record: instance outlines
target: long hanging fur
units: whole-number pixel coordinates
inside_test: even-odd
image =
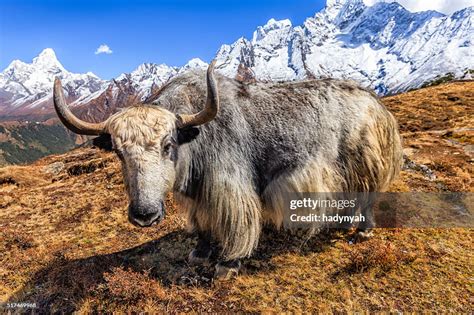
[[[191,143],[182,145],[179,149],[176,165],[175,195],[188,211],[188,219],[191,229],[210,232],[223,248],[222,256],[226,259],[233,259],[249,256],[258,244],[262,223],[268,221],[279,227],[283,225],[285,217],[289,215],[283,196],[288,193],[320,192],[330,194],[340,192],[363,192],[384,191],[400,171],[402,160],[402,149],[396,121],[375,96],[351,82],[332,80],[315,80],[291,83],[265,83],[245,84],[217,75],[221,107],[217,116],[214,120],[200,127],[200,135]],[[159,108],[173,114],[196,113],[204,106],[206,94],[205,72],[190,72],[173,79],[152,97]],[[172,120],[173,115],[165,114],[167,120]],[[144,108],[150,112],[154,110],[152,106]],[[142,134],[145,138],[148,133],[142,130]],[[124,119],[112,119],[116,123]],[[120,130],[120,126],[108,126]]]

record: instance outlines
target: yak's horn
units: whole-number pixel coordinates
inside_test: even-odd
[[[62,122],[67,128],[75,133],[83,135],[99,135],[105,133],[105,123],[91,123],[83,121],[76,117],[69,109],[64,96],[60,79],[56,77],[54,84],[53,94],[54,106],[58,116]]]
[[[204,124],[214,119],[218,112],[219,108],[219,97],[218,92],[217,83],[214,77],[214,67],[217,60],[213,60],[209,66],[207,72],[207,100],[204,109],[198,113],[194,114],[183,114],[179,115],[178,123],[178,127],[181,128],[200,125]]]

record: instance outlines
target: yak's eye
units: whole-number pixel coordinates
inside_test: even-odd
[[[163,154],[165,155],[169,155],[171,151],[172,145],[172,143],[171,142],[167,142],[164,146],[163,150]]]

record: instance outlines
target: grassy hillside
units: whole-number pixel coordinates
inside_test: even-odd
[[[0,166],[11,164],[21,164],[33,162],[47,155],[67,152],[75,147],[76,136],[67,131],[62,125],[58,124],[32,123],[0,123]]]
[[[26,302],[33,303],[42,311],[80,312],[117,311],[167,311],[178,312],[201,311],[271,311],[340,312],[371,311],[407,312],[428,310],[473,313],[474,234],[472,229],[378,229],[373,239],[359,244],[351,244],[349,232],[337,231],[308,240],[270,230],[266,231],[255,255],[243,261],[243,274],[233,281],[215,283],[211,279],[213,267],[190,267],[185,258],[196,242],[196,236],[186,234],[182,212],[169,196],[167,218],[158,226],[140,230],[128,223],[126,212],[127,201],[123,189],[119,161],[114,155],[93,149],[78,149],[65,154],[48,157],[26,166],[8,166],[0,169],[0,303]],[[474,132],[474,82],[460,82],[441,85],[387,98],[383,101],[397,118],[404,138],[406,165],[399,180],[393,184],[391,191],[457,191],[472,192]]]

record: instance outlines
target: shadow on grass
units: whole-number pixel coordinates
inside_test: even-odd
[[[187,234],[184,230],[178,230],[170,233],[156,240],[125,250],[109,254],[92,256],[84,259],[69,260],[60,254],[45,268],[36,273],[24,287],[13,295],[7,303],[27,302],[36,304],[38,311],[69,313],[78,310],[85,300],[90,298],[107,299],[107,281],[105,275],[113,273],[116,268],[134,273],[146,274],[153,281],[157,281],[166,289],[174,286],[183,287],[200,287],[204,288],[212,286],[213,264],[205,266],[192,267],[187,262],[187,255],[196,243],[196,236]],[[272,257],[282,253],[293,252],[304,256],[309,253],[320,252],[330,247],[334,238],[341,238],[344,233],[334,231],[307,239],[282,232],[278,232],[270,229],[265,229],[259,247],[255,252],[254,256],[243,261],[243,273],[248,274],[266,273],[279,267],[270,262]]]

